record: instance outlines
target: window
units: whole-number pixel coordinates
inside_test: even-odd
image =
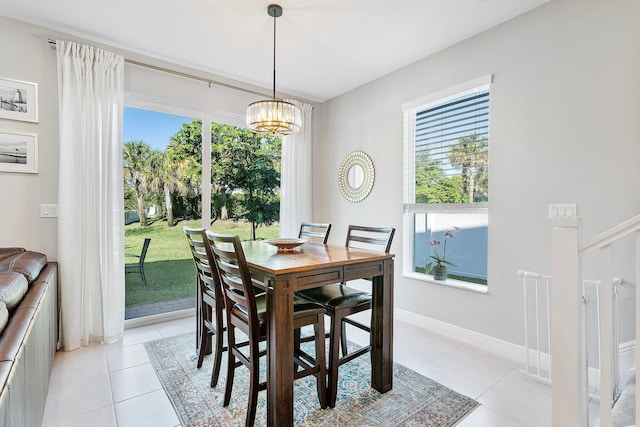
[[[489,170],[489,91],[490,75],[453,89],[403,105],[405,124],[404,205],[405,243],[404,272],[408,276],[428,280],[433,280],[429,257],[436,255],[446,258],[449,263],[447,280],[437,282],[476,289],[486,289],[487,277]]]

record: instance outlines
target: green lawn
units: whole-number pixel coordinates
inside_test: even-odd
[[[138,273],[125,274],[126,284],[125,307],[184,298],[195,295],[195,269],[188,245],[182,229],[185,226],[198,227],[202,224],[200,220],[180,221],[175,227],[167,227],[166,221],[156,221],[145,227],[140,227],[139,222],[125,226],[125,253],[139,254],[144,240],[148,236],[151,240],[145,262],[145,271],[147,279],[146,288]],[[250,238],[251,224],[244,221],[230,221],[217,221],[211,226],[211,230],[219,233],[230,234],[238,234],[243,241]],[[259,227],[256,232],[257,239],[267,239],[279,237],[279,225],[275,224],[269,227]],[[125,262],[134,262],[132,258],[127,258]]]

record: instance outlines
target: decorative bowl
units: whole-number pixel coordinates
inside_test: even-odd
[[[279,251],[292,251],[297,247],[303,245],[307,241],[299,238],[276,238],[274,239],[269,239],[264,242],[271,245],[277,247]]]

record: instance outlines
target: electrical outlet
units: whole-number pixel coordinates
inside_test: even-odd
[[[57,204],[41,204],[41,215],[39,215],[43,218],[47,218],[58,217],[58,208]]]

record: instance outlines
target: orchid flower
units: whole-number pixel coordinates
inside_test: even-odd
[[[445,265],[456,266],[446,259],[446,252],[447,240],[450,238],[454,238],[454,232],[460,231],[460,227],[454,226],[444,231],[444,241],[443,246],[442,257],[438,252],[435,247],[441,245],[441,241],[434,239],[429,239],[428,244],[435,249],[433,249],[434,255],[425,258],[425,262],[426,260],[433,260],[426,265],[429,272],[434,266],[441,267]]]

